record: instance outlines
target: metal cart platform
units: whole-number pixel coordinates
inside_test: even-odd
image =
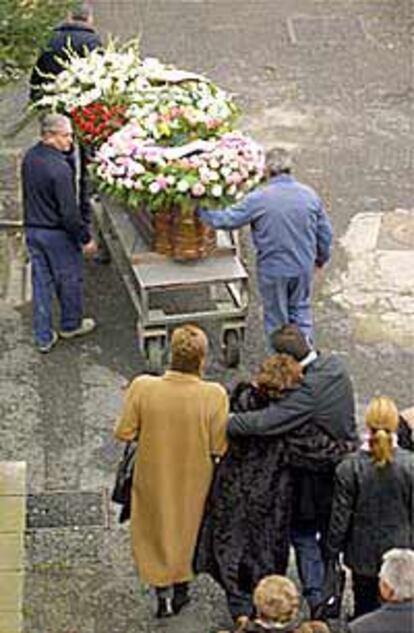
[[[158,372],[162,367],[166,358],[169,330],[180,324],[191,322],[214,321],[219,328],[220,344],[226,366],[233,367],[239,365],[241,346],[244,338],[245,322],[248,306],[248,273],[240,258],[237,233],[217,231],[217,247],[208,258],[181,262],[152,251],[125,210],[110,199],[103,198],[94,204],[97,227],[128,292],[137,313],[137,329],[139,348],[146,359],[148,370]]]

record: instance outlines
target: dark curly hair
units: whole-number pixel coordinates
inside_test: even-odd
[[[274,399],[280,398],[286,390],[291,389],[300,384],[303,376],[303,371],[300,363],[291,356],[287,354],[276,354],[265,359],[262,364],[255,378],[255,382],[260,391],[267,394],[269,398]]]

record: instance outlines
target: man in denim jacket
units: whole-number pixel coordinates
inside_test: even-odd
[[[250,193],[238,204],[224,210],[200,209],[199,216],[202,221],[215,228],[231,230],[250,224],[257,257],[257,272],[258,286],[263,300],[265,332],[268,336],[285,323],[295,323],[308,338],[312,340],[313,328],[311,306],[311,288],[314,268],[323,266],[330,257],[332,238],[332,227],[322,203],[315,191],[297,181],[291,174],[291,160],[285,149],[275,148],[267,154],[267,168],[269,179],[265,185]]]

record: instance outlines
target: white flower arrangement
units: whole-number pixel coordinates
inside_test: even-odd
[[[123,101],[123,96],[130,90],[142,89],[149,84],[141,70],[141,64],[137,40],[118,48],[115,42],[111,41],[106,49],[96,49],[84,56],[79,55],[69,48],[67,52],[67,59],[60,62],[64,70],[50,81],[43,85],[44,96],[32,106],[37,109],[47,109],[69,114],[75,108],[86,106],[99,100],[111,103]]]
[[[197,138],[206,138],[220,135],[232,129],[238,112],[230,97],[206,78],[201,75],[177,69],[154,58],[140,59],[137,41],[134,40],[120,47],[112,40],[105,49],[96,49],[84,57],[69,48],[66,55],[67,59],[61,61],[63,71],[42,87],[45,95],[32,106],[37,109],[47,109],[64,113],[71,116],[75,113],[79,119],[89,119],[83,115],[82,110],[94,104],[110,107],[117,105],[126,106],[125,119],[139,122],[145,136],[157,143],[168,145],[183,144]],[[94,135],[91,129],[88,139],[94,144],[99,144],[99,138],[94,142],[90,137]],[[85,143],[85,135],[81,132],[80,140]]]

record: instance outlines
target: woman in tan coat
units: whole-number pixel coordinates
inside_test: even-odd
[[[158,599],[157,618],[176,614],[188,600],[187,586],[192,577],[192,559],[203,511],[213,472],[213,458],[224,454],[226,447],[226,431],[228,412],[228,399],[224,389],[220,384],[203,381],[201,376],[205,363],[208,341],[203,331],[191,324],[175,329],[171,341],[171,368],[161,377],[143,375],[136,378],[129,387],[122,412],[114,431],[115,437],[123,441],[138,440],[133,482],[131,522],[133,554],[141,580],[155,587]]]

